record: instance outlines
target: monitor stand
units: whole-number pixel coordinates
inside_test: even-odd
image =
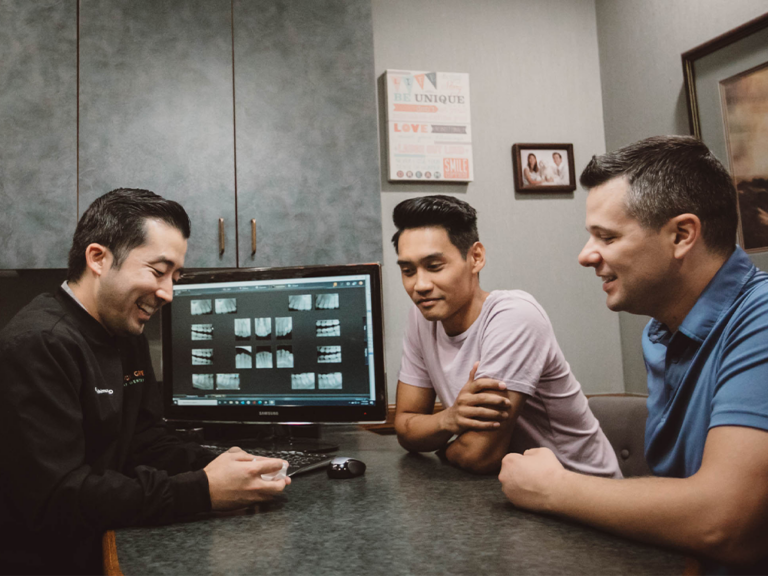
[[[338,446],[321,438],[320,424],[304,424],[300,425],[274,424],[266,425],[242,424],[231,426],[224,425],[213,428],[205,424],[205,434],[206,440],[213,440],[220,444],[227,444],[245,449],[254,448],[277,451],[295,451],[315,453],[325,453],[337,450]]]

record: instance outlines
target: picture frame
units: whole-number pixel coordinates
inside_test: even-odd
[[[759,124],[753,120],[763,114],[768,102],[768,12],[681,55],[685,86],[690,134],[705,143],[729,169],[736,187],[739,217],[738,242],[746,252],[768,252],[768,155],[765,151],[768,142],[765,135],[756,128]],[[759,100],[755,99],[755,85],[759,85]]]
[[[569,143],[517,143],[512,146],[512,156],[515,179],[515,189],[519,192],[543,193],[558,192],[572,192],[576,189],[573,150],[573,145]]]

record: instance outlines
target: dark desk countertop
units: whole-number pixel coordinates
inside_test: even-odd
[[[496,476],[476,477],[441,463],[437,456],[409,454],[400,448],[394,436],[383,436],[347,427],[333,430],[327,436],[342,446],[337,454],[361,459],[369,466],[364,476],[342,480],[330,480],[323,471],[295,478],[282,501],[260,506],[255,511],[216,515],[163,527],[116,530],[118,560],[124,574],[265,574],[306,575],[551,574],[683,574],[684,556],[669,551],[639,544],[560,519],[519,511],[506,500]]]

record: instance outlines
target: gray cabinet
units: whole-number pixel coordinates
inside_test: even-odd
[[[95,198],[117,187],[146,188],[183,203],[193,222],[186,267],[278,266],[360,262],[381,260],[380,184],[370,0],[78,0],[74,0],[22,2],[0,0],[0,87],[0,198],[6,208],[0,217],[0,268],[66,267],[66,254],[77,219]],[[255,253],[252,248],[252,220],[258,237]]]
[[[380,186],[371,10],[368,0],[237,0],[233,3],[238,207],[240,248],[239,263],[242,267],[344,263],[378,261],[382,258]],[[256,225],[257,249],[254,254],[251,245],[252,220]]]
[[[0,268],[66,268],[68,247],[77,220],[77,188],[76,177],[77,153],[77,1],[35,0],[34,2],[0,1],[0,207]]]
[[[192,231],[186,263],[188,267],[236,267],[235,232],[234,142],[232,84],[231,0],[80,0],[80,169],[79,173],[80,213],[99,195],[118,187],[146,188],[182,203],[192,217]],[[220,254],[218,219],[224,218],[225,250]]]

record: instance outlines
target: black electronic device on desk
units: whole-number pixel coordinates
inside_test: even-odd
[[[166,420],[178,428],[202,427],[205,444],[240,445],[243,449],[313,453],[332,451],[335,447],[322,444],[319,424],[384,422],[386,418],[387,404],[384,368],[381,278],[380,264],[248,269],[228,269],[185,272],[174,287],[173,301],[162,309],[162,330],[164,403]]]

